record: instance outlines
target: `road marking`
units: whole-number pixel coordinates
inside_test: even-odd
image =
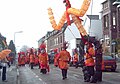
[[[73,74],[73,76],[78,77],[80,77],[76,74]]]
[[[110,74],[111,76],[111,73],[104,73],[106,74]]]
[[[38,77],[38,75],[35,76]]]
[[[70,72],[81,75],[82,77],[83,75],[84,74],[73,71],[70,71],[69,69],[69,73]]]
[[[42,83],[43,82],[43,84],[48,84],[45,82],[35,73],[29,68],[27,66],[27,70],[28,69],[36,76],[34,77],[38,77],[38,81],[39,79]]]
[[[39,78],[40,81],[43,81],[41,80],[43,79]]]
[[[119,74],[118,76],[120,76]]]

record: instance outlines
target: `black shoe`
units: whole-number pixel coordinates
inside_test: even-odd
[[[7,82],[7,80],[2,80],[3,82]]]
[[[90,81],[90,83],[96,83],[98,81]]]
[[[64,77],[61,79],[65,80],[67,78]]]
[[[90,80],[84,80],[84,82],[90,82]]]

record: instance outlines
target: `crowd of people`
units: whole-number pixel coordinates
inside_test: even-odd
[[[33,69],[35,65],[39,65],[40,73],[45,74],[49,72],[50,72],[49,59],[48,53],[46,51],[46,47],[45,43],[42,43],[39,48],[38,51],[34,51],[34,50],[32,47],[26,54],[23,52],[18,53],[18,65],[21,66],[25,66],[25,64],[29,64],[30,68]],[[69,67],[69,64],[72,58],[74,65],[75,63],[75,68],[78,68],[79,56],[77,48],[74,49],[74,55],[72,56],[69,55],[71,54],[67,51],[68,45],[67,41],[66,43],[65,41],[62,46],[62,49],[59,53],[57,48],[53,50],[54,52],[54,65],[55,67],[59,67],[61,70],[62,78],[64,81],[67,77],[67,71]],[[87,82],[95,83],[96,81],[95,82],[93,75],[94,77],[95,69],[94,71],[95,62],[93,57],[95,56],[95,52],[94,48],[92,44],[87,43],[85,44],[86,46],[86,50],[84,54],[84,64],[82,68],[82,69],[84,76],[84,81]]]

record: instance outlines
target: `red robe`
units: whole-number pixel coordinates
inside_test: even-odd
[[[59,55],[57,52],[54,56],[54,66],[58,66],[58,63],[57,58]]]
[[[41,69],[48,69],[48,73],[49,71],[49,67],[48,62],[49,58],[48,60],[48,54],[46,53],[42,53],[44,54],[39,54],[38,57],[39,57],[39,61]]]
[[[68,69],[68,63],[71,59],[70,53],[68,51],[64,50],[62,50],[59,54],[58,58],[56,59],[60,62],[57,62],[60,64],[58,64],[60,69]]]

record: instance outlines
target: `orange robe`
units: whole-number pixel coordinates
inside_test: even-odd
[[[33,54],[30,54],[30,63],[34,63],[34,59],[35,61],[34,56]]]
[[[25,56],[22,56],[21,59],[21,65],[24,65],[25,63]]]
[[[46,53],[42,54],[37,55],[39,56],[39,61],[41,69],[48,69],[48,62],[49,58],[48,60],[48,54]]]
[[[88,66],[94,66],[95,64],[93,57],[95,55],[95,51],[92,47],[88,49],[88,52],[90,53],[86,53],[85,56],[86,60],[85,58],[85,65]]]
[[[57,58],[59,55],[57,52],[54,56],[54,66],[58,66],[58,63]]]
[[[18,60],[18,65],[21,65],[21,57],[19,55]]]
[[[39,62],[39,60],[37,56],[35,56],[35,60],[34,64],[37,65]]]
[[[59,54],[58,59],[57,57],[59,68],[62,69],[68,69],[68,62],[70,61],[71,57],[69,52],[65,50],[62,50]]]
[[[77,52],[74,56],[74,60],[73,61],[74,63],[78,62],[78,55]]]

